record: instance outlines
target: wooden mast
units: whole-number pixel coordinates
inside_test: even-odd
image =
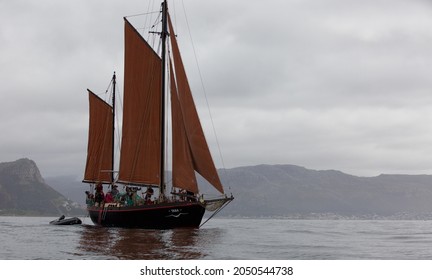
[[[165,200],[165,188],[166,190],[165,181],[165,140],[164,142],[165,136],[165,93],[166,59],[166,39],[168,35],[167,20],[167,1],[165,0],[162,4],[162,30],[161,34],[162,46],[162,52],[161,56],[162,60],[162,76],[161,83],[162,81],[161,90],[161,129],[160,134],[161,132],[160,163],[160,190],[159,199],[161,202]]]
[[[112,115],[113,119],[112,124],[112,146],[111,148],[112,154],[111,161],[112,159],[111,172],[111,184],[114,185],[114,164],[115,144],[115,100],[116,80],[116,73],[114,72],[112,80],[113,85],[112,96]]]

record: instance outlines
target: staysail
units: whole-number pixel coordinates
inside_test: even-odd
[[[187,138],[188,145],[182,145],[185,150],[183,153],[190,153],[193,165],[193,169],[203,176],[208,182],[216,188],[219,192],[224,193],[223,187],[220,180],[212,158],[209,150],[199,118],[194,102],[180,53],[170,17],[168,16],[169,29],[171,33],[170,37],[173,55],[175,76],[175,85],[171,85],[171,87],[175,86],[181,111],[184,128]],[[185,175],[174,170],[185,169],[185,167],[175,166],[173,161],[173,175],[183,176]],[[177,180],[175,177],[173,181]]]
[[[87,158],[84,178],[83,182],[97,183],[95,182],[111,183],[113,163],[112,152],[113,140],[112,136],[113,116],[113,111],[111,106],[88,89],[89,99],[89,126],[88,143]]]
[[[190,191],[194,193],[198,193],[198,188],[191,154],[185,128],[182,114],[178,97],[177,88],[174,77],[172,64],[170,60],[170,80],[171,94],[172,128],[172,137],[173,147],[172,151],[173,165],[173,186]]]
[[[119,182],[127,184],[159,185],[160,163],[160,151],[161,141],[160,137],[161,103],[161,73],[162,64],[160,58],[129,22],[125,18],[125,37],[124,104],[122,134],[121,151],[119,169]]]

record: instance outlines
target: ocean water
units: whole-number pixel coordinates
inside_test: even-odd
[[[134,229],[105,228],[94,226],[88,217],[82,217],[83,225],[63,226],[48,225],[50,221],[58,217],[0,217],[1,260],[149,260],[153,259],[176,260],[386,260],[432,260],[432,221],[414,220],[407,221],[393,220],[302,220],[276,219],[236,219],[214,218],[199,229],[150,230]]]

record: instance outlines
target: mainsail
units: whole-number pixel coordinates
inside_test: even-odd
[[[161,141],[160,137],[161,121],[161,78],[162,66],[161,59],[140,35],[132,25],[125,18],[125,37],[124,104],[122,134],[121,151],[119,169],[119,181],[126,184],[159,185],[160,165],[160,151]]]
[[[97,183],[95,182],[111,183],[112,179],[113,158],[112,153],[113,140],[112,136],[113,116],[113,111],[111,106],[88,89],[89,99],[89,124],[88,145],[87,158],[84,178],[84,182]]]

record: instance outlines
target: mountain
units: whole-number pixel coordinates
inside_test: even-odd
[[[217,215],[224,216],[261,217],[276,216],[294,218],[354,218],[375,219],[379,218],[402,219],[432,219],[432,175],[381,175],[374,177],[358,177],[334,170],[313,170],[293,165],[259,165],[219,170],[222,181],[228,194],[232,193],[236,199]],[[70,199],[84,205],[84,191],[89,188],[76,177],[56,177],[47,179],[47,182]],[[200,184],[205,184],[202,178]]]
[[[277,216],[295,218],[365,218],[432,219],[432,175],[382,175],[374,177],[360,177],[347,174],[334,170],[313,170],[293,165],[258,165],[219,170],[222,181],[228,194],[232,192],[235,198],[219,215],[224,216],[259,217]],[[65,176],[43,179],[35,163],[28,159],[21,159],[14,162],[0,163],[0,209],[2,214],[51,215],[83,213],[80,205],[84,205],[85,201],[84,191],[88,189],[87,185],[81,183],[81,179],[73,176]],[[201,184],[206,184],[201,179]]]
[[[293,165],[258,165],[260,166],[242,167],[227,170],[224,181],[231,182],[232,189],[236,200],[223,211],[230,215],[253,216],[279,216],[305,218],[315,217],[352,218],[432,218],[432,175],[382,175],[375,177],[357,177],[333,170],[312,170]]]
[[[23,158],[13,162],[0,163],[0,215],[38,215],[43,216],[72,215],[83,214],[84,212],[78,203],[72,201],[65,198],[62,194],[55,190],[44,181],[37,166],[33,160]]]

